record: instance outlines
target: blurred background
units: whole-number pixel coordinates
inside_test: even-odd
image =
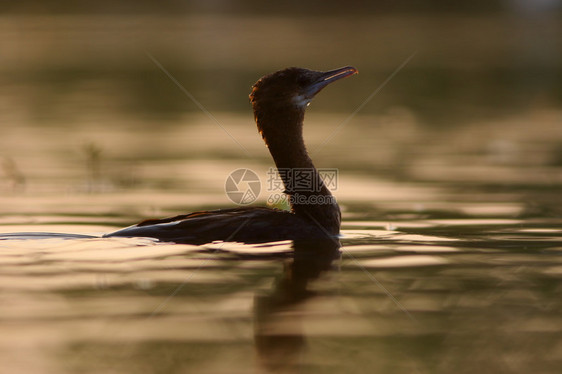
[[[389,106],[405,106],[429,123],[447,122],[450,117],[463,121],[478,117],[558,107],[562,101],[562,33],[560,19],[562,5],[560,0],[481,0],[461,3],[435,0],[386,2],[350,1],[344,4],[334,1],[285,2],[281,5],[272,5],[257,1],[177,1],[93,2],[55,1],[3,2],[0,6],[2,17],[0,33],[3,48],[0,65],[3,114],[26,120],[69,124],[91,116],[112,117],[111,112],[128,117],[171,117],[199,109],[178,93],[146,55],[147,51],[164,65],[202,104],[212,111],[248,111],[247,93],[251,84],[263,74],[294,65],[322,70],[349,64],[358,66],[361,76],[355,84],[350,83],[344,95],[328,90],[318,105],[321,109],[348,111],[359,103],[412,53],[418,52],[408,65],[363,112],[378,113]],[[8,125],[11,118],[2,118]]]
[[[202,192],[214,184],[219,192],[231,166],[218,161],[239,160],[237,166],[253,166],[252,159],[270,165],[269,155],[256,134],[247,95],[253,83],[262,75],[291,65],[326,70],[346,65],[356,66],[361,74],[327,89],[314,102],[307,121],[307,140],[319,165],[407,180],[443,183],[509,184],[511,188],[540,182],[556,189],[562,183],[559,168],[562,163],[561,127],[562,81],[562,0],[482,0],[458,3],[438,0],[380,2],[290,1],[274,5],[256,1],[177,1],[93,2],[56,1],[4,2],[0,5],[0,121],[3,131],[0,147],[2,162],[0,191],[6,194],[23,189],[41,191],[101,191],[137,187],[172,189]],[[174,164],[174,160],[211,159],[211,163]],[[210,113],[203,112],[190,94]]]
[[[271,372],[420,373],[559,373],[562,357],[560,312],[562,185],[562,0],[281,1],[227,0],[108,1],[0,1],[0,233],[0,295],[0,361],[5,372],[55,373],[92,372],[149,373],[249,373],[271,365]],[[248,99],[252,84],[263,75],[292,65],[325,71],[347,65],[355,66],[360,74],[334,83],[315,98],[307,112],[304,136],[316,166],[339,169],[336,196],[343,212],[342,258],[334,262],[334,270],[292,290],[290,260],[293,249],[288,242],[262,248],[230,243],[193,247],[144,240],[84,239],[32,232],[100,235],[151,217],[161,218],[197,210],[235,206],[223,189],[231,171],[249,167],[262,179],[262,192],[257,204],[266,204],[265,180],[272,161],[256,129]],[[315,267],[305,260],[301,270]]]

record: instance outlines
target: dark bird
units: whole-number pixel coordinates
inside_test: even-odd
[[[150,237],[165,241],[190,244],[203,244],[215,241],[258,243],[285,240],[301,241],[334,238],[339,234],[341,219],[340,208],[319,174],[308,154],[303,139],[303,122],[306,109],[313,97],[330,83],[359,72],[353,67],[348,66],[330,71],[322,72],[292,67],[264,76],[254,84],[252,91],[249,95],[258,129],[264,140],[278,169],[289,172],[279,173],[291,206],[291,211],[287,211],[262,207],[249,207],[197,212],[164,219],[151,219],[130,227],[105,235],[107,237]],[[308,186],[294,185],[293,170],[306,170],[309,175]]]

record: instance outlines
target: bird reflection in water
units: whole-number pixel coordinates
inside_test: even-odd
[[[336,239],[325,239],[327,240],[295,241],[293,245],[294,249],[294,257],[284,264],[283,272],[269,293],[264,295],[256,295],[254,303],[254,325],[255,343],[259,362],[266,371],[275,373],[292,372],[301,366],[299,359],[306,346],[306,339],[302,326],[299,310],[303,304],[314,297],[317,294],[309,289],[309,284],[333,267],[333,261],[340,257],[340,242]]]

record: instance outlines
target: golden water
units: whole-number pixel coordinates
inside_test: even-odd
[[[0,62],[0,348],[1,373],[209,373],[290,372],[313,373],[557,373],[562,365],[562,193],[562,114],[559,103],[559,23],[552,16],[543,22],[495,16],[330,17],[326,18],[194,16],[36,16],[1,17],[0,32],[5,52]],[[223,190],[229,173],[242,167],[256,171],[264,188],[271,161],[253,123],[246,96],[257,76],[289,64],[325,69],[354,64],[362,73],[321,92],[307,113],[305,137],[317,167],[338,168],[338,188],[334,192],[344,212],[340,250],[328,242],[294,248],[287,242],[250,246],[237,243],[212,243],[201,247],[157,242],[147,238],[102,239],[100,235],[145,219],[233,205]],[[215,118],[208,118],[144,53],[158,59]],[[416,51],[415,58],[355,115],[349,117],[406,58]],[[269,193],[263,189],[256,205],[265,204]]]

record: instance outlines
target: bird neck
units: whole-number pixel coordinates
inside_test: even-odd
[[[288,196],[292,211],[296,214],[312,221],[321,226],[325,231],[331,235],[339,233],[341,214],[335,199],[325,184],[309,156],[304,143],[303,134],[304,110],[288,104],[285,108],[277,108],[270,110],[255,110],[255,116],[258,128],[273,158],[285,188],[285,192]]]

